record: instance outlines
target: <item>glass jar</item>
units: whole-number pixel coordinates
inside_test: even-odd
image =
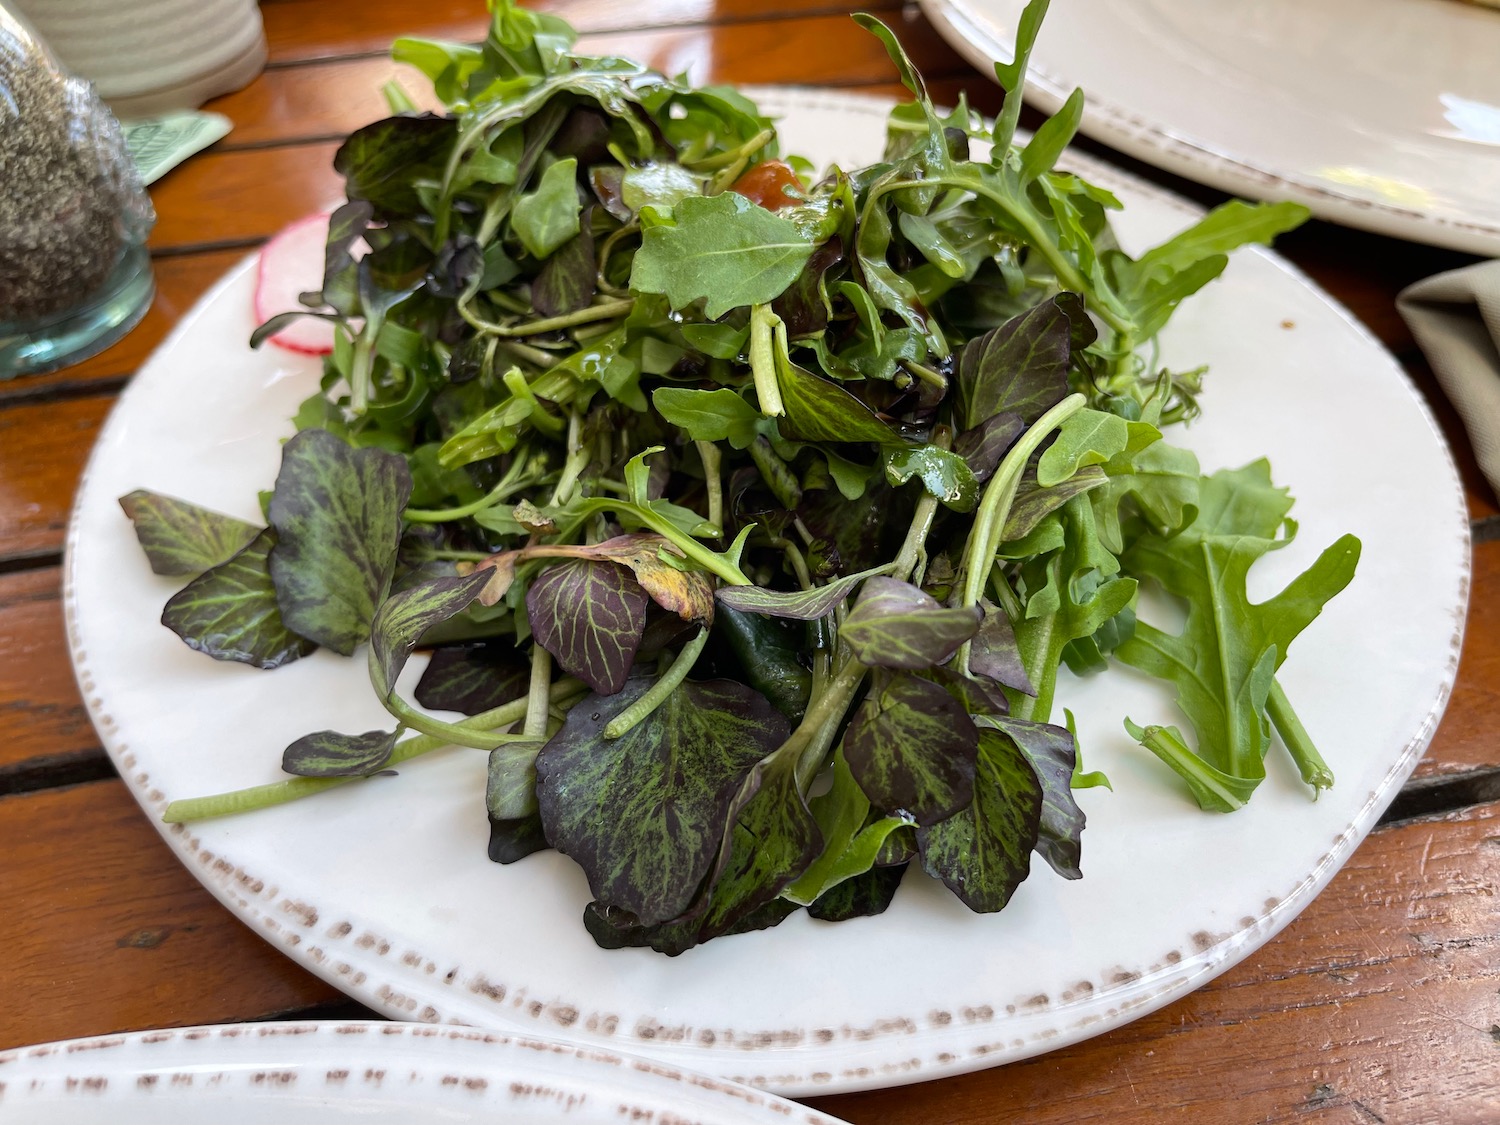
[[[63,70],[29,26],[0,1],[0,379],[53,370],[98,352],[122,336],[144,316],[155,289],[145,242],[155,215],[127,152],[120,127],[89,84]]]

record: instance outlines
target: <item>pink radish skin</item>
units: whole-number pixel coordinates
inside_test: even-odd
[[[306,308],[298,299],[300,293],[321,289],[330,212],[322,212],[308,216],[289,225],[267,242],[260,252],[253,305],[257,322],[262,323],[277,314]],[[334,328],[330,322],[312,317],[300,318],[269,338],[270,342],[286,350],[306,355],[327,355],[333,350]]]

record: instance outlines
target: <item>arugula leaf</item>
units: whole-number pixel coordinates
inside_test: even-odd
[[[545,259],[580,234],[581,205],[576,185],[577,161],[574,157],[554,161],[543,173],[535,189],[518,197],[512,209],[511,218],[512,228],[524,247],[534,258]]]
[[[593,895],[607,906],[629,911],[640,924],[673,921],[692,905],[730,827],[726,821],[738,789],[755,764],[786,740],[787,721],[753,690],[728,681],[680,684],[649,717],[616,740],[602,736],[607,723],[647,690],[651,679],[638,677],[613,695],[589,695],[571,710],[561,730],[544,746],[536,761],[538,800],[549,843],[584,867]]]
[[[311,653],[318,645],[288,628],[281,615],[267,562],[276,539],[275,532],[266,528],[233,557],[198,576],[166,603],[161,621],[192,648],[214,658],[245,663],[261,669],[273,669]]]
[[[400,535],[401,515],[411,490],[411,478],[403,458],[375,448],[354,449],[325,430],[306,430],[295,435],[283,448],[281,467],[268,509],[269,521],[277,536],[269,555],[269,570],[286,627],[344,656],[370,636],[370,625],[391,578]]]
[[[634,290],[667,295],[673,309],[678,310],[704,299],[706,316],[715,320],[733,308],[768,303],[796,279],[814,250],[796,225],[732,191],[715,196],[684,198],[673,209],[672,222],[646,228],[633,262],[630,283]]]
[[[1203,785],[1190,777],[1200,762],[1216,773],[1243,780],[1251,788],[1262,779],[1271,723],[1266,707],[1274,688],[1274,674],[1292,641],[1353,577],[1360,553],[1360,541],[1349,534],[1339,539],[1278,595],[1257,604],[1250,603],[1245,583],[1252,564],[1269,552],[1287,546],[1295,528],[1286,518],[1292,502],[1286,491],[1272,485],[1268,464],[1263,459],[1238,470],[1222,470],[1202,480],[1199,514],[1191,525],[1169,538],[1147,531],[1128,548],[1123,559],[1132,572],[1159,582],[1168,592],[1186,600],[1188,608],[1183,632],[1175,636],[1143,622],[1116,652],[1122,661],[1174,684],[1177,701],[1197,734],[1198,752],[1184,756],[1175,744],[1164,754],[1160,738],[1143,742],[1193,785],[1201,804]]]
[[[119,498],[119,504],[133,524],[136,535],[155,574],[167,576],[196,576],[228,560],[255,539],[260,530],[251,524],[178,499],[144,490],[137,490]]]

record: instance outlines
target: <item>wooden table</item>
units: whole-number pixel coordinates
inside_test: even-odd
[[[102,753],[68,666],[59,596],[62,543],[72,495],[98,427],[133,371],[215,278],[273,231],[338,194],[330,159],[341,134],[384,114],[378,88],[398,71],[384,51],[398,33],[476,41],[486,24],[479,0],[267,0],[263,7],[272,61],[253,85],[210,106],[234,120],[230,137],[153,185],[159,221],[151,240],[160,293],[146,321],[117,346],[73,369],[0,385],[0,1017],[0,1047],[153,1026],[360,1015],[364,1010],[280,955],[213,901],[161,842]],[[1472,601],[1461,667],[1446,717],[1411,784],[1330,887],[1278,938],[1219,980],[1157,1013],[1083,1044],[999,1069],[890,1091],[821,1098],[818,1107],[855,1122],[1388,1122],[1500,1120],[1500,564],[1500,509],[1474,467],[1467,443],[1392,305],[1406,282],[1467,261],[1463,256],[1314,223],[1282,241],[1279,249],[1346,304],[1401,360],[1441,418],[1464,471],[1475,540]],[[899,94],[885,52],[827,0],[547,0],[579,27],[590,52],[627,54],[703,80],[812,84]],[[912,5],[878,0],[868,6],[896,27],[941,100],[967,89],[974,103],[993,112],[998,92],[941,41]],[[1216,195],[1133,164],[1134,170],[1210,203]]]

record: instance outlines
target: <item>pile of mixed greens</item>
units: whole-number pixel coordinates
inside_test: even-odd
[[[814,178],[807,162],[780,162],[772,123],[732,90],[694,88],[621,59],[575,56],[566,23],[495,0],[490,35],[478,48],[400,40],[393,53],[430,76],[447,114],[416,113],[393,91],[394,116],[353,133],[336,155],[349,200],[332,216],[323,286],[305,302],[337,327],[321,388],[301,408],[260,528],[144,491],[123,499],[157,571],[191,577],[162,620],[211,656],[273,669],[322,645],[346,656],[368,642],[369,673],[394,729],[306,735],[284,751],[291,782],[172,805],[170,821],[242,811],[377,773],[441,745],[487,749],[491,857],[506,863],[551,846],[582,865],[595,898],[584,919],[599,944],[678,952],[714,936],[773,925],[800,907],[831,920],[883,911],[913,861],[979,912],[1003,908],[1038,853],[1064,878],[1078,878],[1083,817],[1071,789],[1103,780],[1080,772],[1073,734],[1052,721],[1060,665],[1087,674],[1118,660],[1171,682],[1197,744],[1171,726],[1127,727],[1212,810],[1237,809],[1260,782],[1273,725],[1314,789],[1332,782],[1275,678],[1290,642],[1353,576],[1359,542],[1346,535],[1274,599],[1251,605],[1245,572],[1296,530],[1265,462],[1201,477],[1195,456],[1162,440],[1162,427],[1194,415],[1201,371],[1157,371],[1142,356],[1179,302],[1220,274],[1233,247],[1270,238],[1306,217],[1300,206],[1229,204],[1137,259],[1118,249],[1106,221],[1114,196],[1054,166],[1081,118],[1077,93],[1023,145],[1015,137],[1025,65],[1047,3],[1026,7],[1013,64],[996,67],[1007,97],[992,128],[964,106],[940,114],[888,29],[855,16],[885,44],[915,100],[894,109],[882,161]],[[1188,607],[1180,635],[1135,620],[1138,585],[1149,580]],[[417,645],[434,649],[412,704],[397,693],[397,678]]]

